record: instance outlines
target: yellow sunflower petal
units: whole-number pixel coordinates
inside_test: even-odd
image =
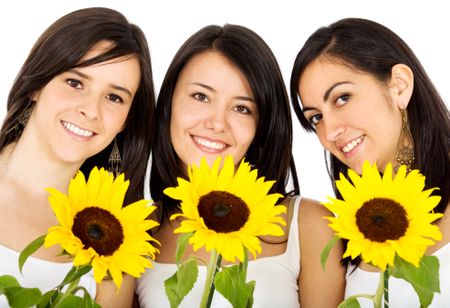
[[[322,203],[325,207],[334,213],[335,217],[326,217],[330,222],[329,226],[341,237],[348,240],[347,248],[343,257],[355,258],[360,255],[363,260],[372,264],[384,270],[388,264],[392,265],[396,254],[416,266],[426,250],[426,247],[434,244],[434,240],[438,240],[442,237],[439,228],[431,223],[443,215],[430,213],[439,202],[439,197],[431,196],[432,189],[423,191],[425,184],[425,177],[416,170],[407,173],[405,166],[401,166],[394,176],[391,163],[387,165],[382,176],[375,166],[366,161],[363,165],[361,176],[350,169],[348,173],[351,182],[342,175],[336,185],[344,200],[328,198],[328,202]],[[380,223],[385,224],[381,232]]]
[[[224,259],[233,262],[236,258],[243,261],[244,253],[244,244],[252,254],[261,252],[258,236],[263,235],[283,235],[283,230],[280,226],[286,223],[280,215],[286,211],[285,206],[275,206],[281,196],[280,194],[268,194],[274,182],[266,180],[262,177],[258,178],[256,169],[252,171],[249,164],[242,160],[236,171],[232,157],[228,155],[224,161],[222,169],[220,169],[221,158],[219,156],[210,168],[203,158],[198,166],[188,166],[188,180],[178,179],[178,186],[164,189],[164,193],[173,199],[181,201],[181,212],[171,216],[171,220],[178,218],[183,218],[179,227],[174,230],[175,233],[181,233],[194,232],[193,236],[188,240],[195,252],[203,246],[207,252],[214,249],[221,254]],[[215,211],[216,206],[226,211],[219,215]],[[217,217],[221,217],[218,221],[214,222]]]
[[[47,247],[58,244],[69,254],[74,258],[74,266],[92,264],[94,271],[94,277],[97,282],[101,282],[109,270],[114,280],[119,289],[122,281],[122,272],[127,271],[135,275],[144,272],[145,268],[151,266],[148,257],[154,258],[158,251],[150,242],[159,243],[146,232],[159,224],[147,218],[154,210],[155,206],[149,206],[147,200],[140,200],[126,207],[122,205],[129,183],[125,178],[123,174],[114,179],[113,175],[103,169],[94,168],[91,172],[87,182],[80,171],[71,182],[68,189],[68,196],[52,188],[47,189],[50,193],[49,201],[61,226],[50,227],[43,245]]]
[[[48,200],[55,215],[61,225],[67,228],[71,228],[73,223],[73,216],[74,214],[71,207],[71,200],[64,194],[55,189],[51,188],[46,189],[50,194]]]
[[[78,266],[83,265],[90,263],[92,259],[96,254],[94,250],[92,249],[84,250],[86,249],[81,249],[79,250],[78,250],[73,261],[74,266]]]
[[[91,262],[94,272],[94,278],[97,283],[101,283],[101,282],[106,275],[109,266],[107,262],[106,263],[106,258],[105,258],[101,256],[93,258],[92,263]]]
[[[68,199],[71,200],[73,209],[76,213],[88,205],[87,202],[87,190],[86,181],[84,175],[81,171],[78,171],[74,179],[72,179],[68,189]]]

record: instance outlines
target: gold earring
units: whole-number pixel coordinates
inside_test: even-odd
[[[121,167],[121,157],[116,138],[114,138],[114,142],[112,150],[108,160],[109,164],[109,172],[116,176],[119,174]]]
[[[23,111],[18,117],[16,120],[17,122],[13,129],[16,140],[20,137],[21,134],[28,122],[32,111],[34,109],[31,107],[29,107]]]
[[[401,165],[405,165],[409,173],[411,171],[415,161],[414,150],[414,141],[411,132],[409,128],[407,114],[406,110],[402,109],[402,126],[400,136],[398,141],[396,159],[397,165],[395,169],[397,170]]]

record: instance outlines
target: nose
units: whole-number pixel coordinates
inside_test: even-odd
[[[227,120],[227,111],[223,108],[216,106],[216,108],[210,108],[210,109],[205,120],[205,127],[217,133],[220,133],[225,131],[228,125]]]
[[[101,103],[100,99],[97,99],[91,96],[87,96],[89,97],[84,97],[78,106],[78,112],[83,116],[88,119],[92,120],[96,120],[100,118],[100,103]]]
[[[334,116],[328,116],[326,119],[325,116],[322,120],[324,124],[325,130],[325,136],[328,142],[335,142],[341,134],[345,131],[345,127],[338,117]]]

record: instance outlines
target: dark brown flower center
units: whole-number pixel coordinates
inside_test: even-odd
[[[72,231],[74,235],[80,239],[84,245],[85,249],[92,247],[99,255],[108,256],[113,254],[120,246],[123,242],[124,236],[122,226],[118,219],[108,211],[97,207],[88,207],[79,212],[75,216]]]
[[[387,240],[397,240],[405,234],[409,224],[407,217],[407,214],[403,206],[393,200],[384,198],[374,198],[364,203],[360,209],[356,212],[356,223],[360,231],[363,233],[364,237],[372,241],[379,242],[384,242]]]
[[[213,191],[201,197],[198,204],[198,208],[199,214],[203,219],[208,228],[217,232],[227,233],[237,231],[245,225],[249,217],[250,212],[246,203],[240,198],[230,193],[223,191]]]

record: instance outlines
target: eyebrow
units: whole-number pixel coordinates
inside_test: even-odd
[[[132,97],[132,95],[131,91],[124,87],[114,84],[109,84],[109,86],[116,90],[124,92],[129,96]],[[70,69],[69,72],[73,73],[81,77],[82,78],[89,80],[91,80],[90,76],[78,70],[74,69]]]
[[[327,101],[332,90],[337,87],[344,84],[353,84],[349,81],[341,81],[343,82],[338,82],[334,84],[328,89],[327,90],[324,94],[323,101],[325,103]]]
[[[343,82],[338,82],[334,84],[325,91],[323,98],[323,101],[325,104],[329,97],[331,92],[337,87],[344,84],[352,84],[352,82],[348,81],[341,81]],[[309,107],[307,106],[303,108],[302,111],[304,113],[308,111],[314,110],[318,110],[318,109],[314,107]]]
[[[215,93],[218,92],[215,89],[210,86],[200,82],[195,82],[191,84],[194,85],[196,85],[202,87]],[[246,96],[236,96],[235,99],[247,101],[254,103],[256,103],[254,99],[250,97]]]

